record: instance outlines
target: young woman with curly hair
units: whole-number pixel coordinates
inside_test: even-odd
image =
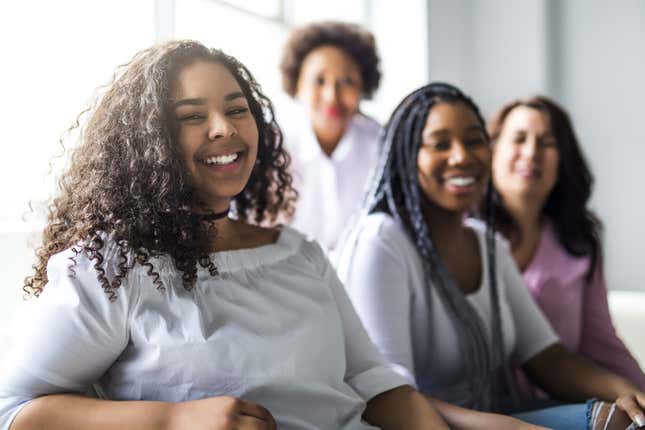
[[[645,405],[645,395],[633,383],[566,350],[526,289],[505,241],[494,233],[494,213],[488,212],[487,224],[464,218],[490,189],[491,150],[485,124],[474,101],[449,84],[433,83],[418,89],[406,97],[395,110],[385,128],[383,147],[377,172],[357,224],[343,241],[338,253],[338,272],[370,336],[391,363],[422,392],[450,403],[482,410],[512,413],[526,421],[556,429],[625,429],[629,424],[628,413],[636,422]],[[557,398],[572,402],[597,397],[618,405],[596,401],[545,408],[541,401],[537,410],[526,412],[518,397],[512,368],[521,365],[536,383]],[[492,419],[477,422],[469,428],[504,428]]]
[[[373,425],[390,429],[446,428],[428,401],[391,370],[368,338],[321,248],[289,227],[274,226],[276,219],[290,212],[294,193],[287,168],[289,163],[271,105],[247,69],[233,58],[192,41],[175,41],[145,49],[119,70],[105,93],[91,109],[69,167],[62,178],[60,194],[53,201],[34,273],[26,282],[25,291],[38,297],[23,323],[21,336],[0,376],[0,428],[5,429],[212,429],[369,429]],[[100,399],[81,395],[94,384]]]
[[[631,380],[645,391],[645,375],[616,333],[608,308],[607,291],[602,265],[601,225],[599,220],[587,207],[592,190],[593,176],[585,160],[568,115],[564,109],[548,98],[538,96],[510,102],[500,109],[489,124],[489,130],[493,144],[493,181],[496,195],[489,203],[497,213],[497,226],[510,241],[513,255],[522,272],[524,282],[566,347]]]
[[[285,141],[294,160],[294,185],[300,194],[292,225],[320,242],[327,248],[333,248],[342,229],[355,209],[365,189],[367,178],[376,161],[378,148],[377,142],[381,127],[376,121],[360,112],[360,101],[371,96],[378,87],[380,79],[379,60],[373,35],[358,25],[339,22],[311,23],[292,32],[285,46],[281,66],[283,86],[286,93],[296,100],[295,109],[280,117],[285,133]]]

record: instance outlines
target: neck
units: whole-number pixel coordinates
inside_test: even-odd
[[[440,251],[448,247],[452,247],[457,243],[461,242],[466,236],[466,230],[463,221],[465,214],[461,212],[448,211],[433,204],[428,204],[424,210],[424,217],[430,232],[431,237]]]
[[[327,156],[330,156],[338,145],[343,136],[347,130],[348,125],[348,121],[337,121],[339,122],[328,124],[313,124],[314,133],[321,149]]]
[[[510,198],[502,197],[504,206],[517,225],[520,231],[520,237],[529,237],[540,230],[542,222],[542,211],[544,202],[534,198],[528,197],[522,197]],[[511,242],[515,242],[519,239],[511,237]]]
[[[315,132],[320,147],[323,152],[328,156],[330,156],[338,145],[342,137],[343,133],[342,131],[338,132],[325,131],[324,133]]]
[[[212,251],[218,251],[232,249],[235,247],[236,240],[239,235],[237,230],[238,226],[236,221],[227,217],[212,221],[204,221],[208,223],[208,234],[210,245]]]

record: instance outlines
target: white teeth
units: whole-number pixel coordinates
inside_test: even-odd
[[[446,182],[451,185],[462,187],[470,185],[474,183],[476,178],[472,177],[453,177],[448,179],[447,178]]]
[[[206,164],[213,165],[224,165],[229,164],[235,161],[238,157],[238,153],[233,153],[233,154],[218,156],[210,157],[203,160]]]

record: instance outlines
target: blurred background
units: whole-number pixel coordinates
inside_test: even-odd
[[[570,111],[581,142],[597,179],[592,205],[605,224],[606,269],[612,309],[619,330],[644,364],[645,341],[636,322],[645,315],[645,272],[641,266],[645,257],[645,197],[641,175],[645,169],[645,0],[398,0],[158,0],[20,0],[0,4],[0,44],[3,61],[0,70],[0,118],[3,152],[0,158],[0,338],[12,330],[9,323],[22,304],[21,284],[33,261],[33,245],[44,222],[38,210],[55,189],[55,176],[66,165],[59,139],[89,101],[96,87],[108,83],[115,66],[127,62],[135,52],[156,42],[176,38],[191,38],[224,50],[240,59],[248,66],[279,108],[287,101],[281,90],[278,65],[284,40],[291,28],[310,21],[337,19],[360,23],[375,33],[382,62],[383,81],[375,98],[363,105],[366,112],[383,122],[404,94],[434,79],[454,83],[475,99],[486,115],[510,99],[540,92],[559,101]],[[36,214],[30,214],[29,203],[37,209]]]

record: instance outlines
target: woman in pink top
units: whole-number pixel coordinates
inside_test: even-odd
[[[497,197],[494,204],[499,228],[511,241],[513,255],[522,272],[525,283],[566,347],[627,378],[645,390],[645,375],[615,331],[608,308],[607,293],[602,266],[601,222],[586,206],[592,190],[593,178],[583,156],[567,113],[552,100],[539,96],[531,98],[513,101],[499,110],[489,125],[489,130],[494,147],[492,170]]]

